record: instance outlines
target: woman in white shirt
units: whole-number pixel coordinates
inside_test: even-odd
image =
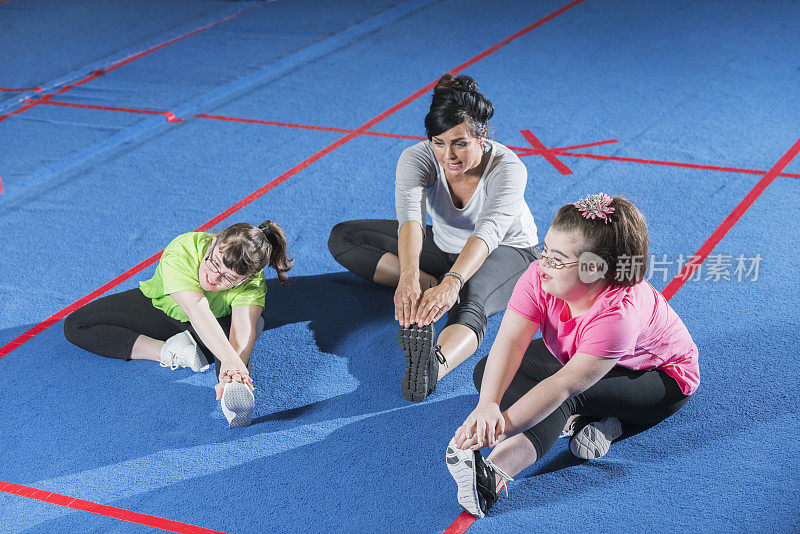
[[[487,317],[504,310],[517,279],[536,258],[536,225],[523,197],[528,175],[525,166],[510,149],[486,138],[487,124],[493,113],[492,103],[479,93],[472,77],[444,75],[434,89],[430,110],[425,119],[428,140],[405,149],[397,163],[395,196],[397,221],[369,219],[343,222],[333,227],[328,246],[337,262],[364,279],[397,288],[394,297],[395,318],[399,323],[399,341],[408,363],[400,387],[405,398],[415,403],[424,400],[434,389],[438,380],[476,351],[484,339]],[[436,340],[433,323],[447,313],[447,324]],[[426,214],[431,216],[432,225],[426,225]]]

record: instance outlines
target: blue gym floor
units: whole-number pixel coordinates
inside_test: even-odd
[[[800,496],[795,432],[800,411],[796,248],[800,234],[800,62],[797,55],[800,3],[790,0],[753,1],[559,0],[492,2],[473,0],[252,1],[172,0],[107,1],[0,0],[0,291],[0,371],[4,379],[0,424],[0,532],[156,532],[154,525],[180,532],[464,532],[718,532],[799,532]],[[401,151],[421,135],[432,82],[454,68],[474,77],[496,108],[491,137],[519,150],[529,176],[526,197],[543,237],[557,208],[596,191],[630,197],[649,219],[651,253],[664,262],[650,280],[667,294],[700,348],[702,384],[690,404],[663,424],[620,442],[602,460],[579,462],[562,441],[536,465],[519,475],[486,518],[459,527],[455,485],[444,464],[444,447],[477,400],[471,377],[473,366],[492,344],[501,316],[490,319],[486,340],[477,355],[452,372],[423,404],[406,403],[398,387],[405,363],[397,345],[391,292],[342,271],[326,250],[329,231],[339,220],[394,217],[394,166]],[[269,286],[265,330],[252,353],[257,409],[252,427],[230,430],[213,396],[214,373],[171,372],[150,362],[125,363],[85,353],[63,339],[62,318],[86,296],[129,289],[153,274],[155,255],[179,233],[270,219],[283,225],[296,261],[289,287]],[[703,250],[699,280],[676,280],[682,261]],[[533,151],[524,131],[529,129],[547,149]],[[82,502],[106,505],[91,513]]]

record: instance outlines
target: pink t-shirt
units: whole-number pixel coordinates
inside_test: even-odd
[[[599,357],[619,358],[617,365],[633,370],[645,370],[660,369],[677,381],[684,394],[690,395],[697,389],[699,382],[698,350],[684,324],[662,295],[647,280],[630,287],[608,287],[602,291],[589,311],[574,319],[566,302],[547,293],[541,287],[539,262],[535,261],[519,279],[509,302],[508,308],[538,324],[546,347],[564,364],[576,353],[583,353]]]

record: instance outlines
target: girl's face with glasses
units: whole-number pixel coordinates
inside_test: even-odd
[[[538,246],[540,257],[539,264],[541,273],[540,278],[541,286],[544,291],[563,300],[579,300],[585,297],[590,288],[579,279],[577,266],[579,258],[576,252],[581,247],[581,236],[576,232],[562,232],[551,229],[547,233],[543,243]]]
[[[224,265],[222,259],[222,255],[216,246],[216,237],[211,244],[204,259],[200,264],[198,272],[199,280],[201,288],[205,291],[220,291],[230,289],[236,287],[245,281],[245,277],[236,273],[231,269]]]

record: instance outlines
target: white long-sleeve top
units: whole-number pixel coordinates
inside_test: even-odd
[[[531,212],[523,197],[527,181],[527,170],[515,153],[508,148],[488,139],[484,146],[490,156],[475,192],[463,208],[455,208],[443,169],[436,160],[430,141],[423,141],[404,150],[398,161],[396,172],[395,198],[397,218],[400,226],[409,221],[417,221],[425,232],[426,212],[431,216],[435,243],[442,251],[450,253],[460,253],[469,237],[476,236],[485,241],[490,253],[500,244],[520,248],[537,245],[537,229]]]

